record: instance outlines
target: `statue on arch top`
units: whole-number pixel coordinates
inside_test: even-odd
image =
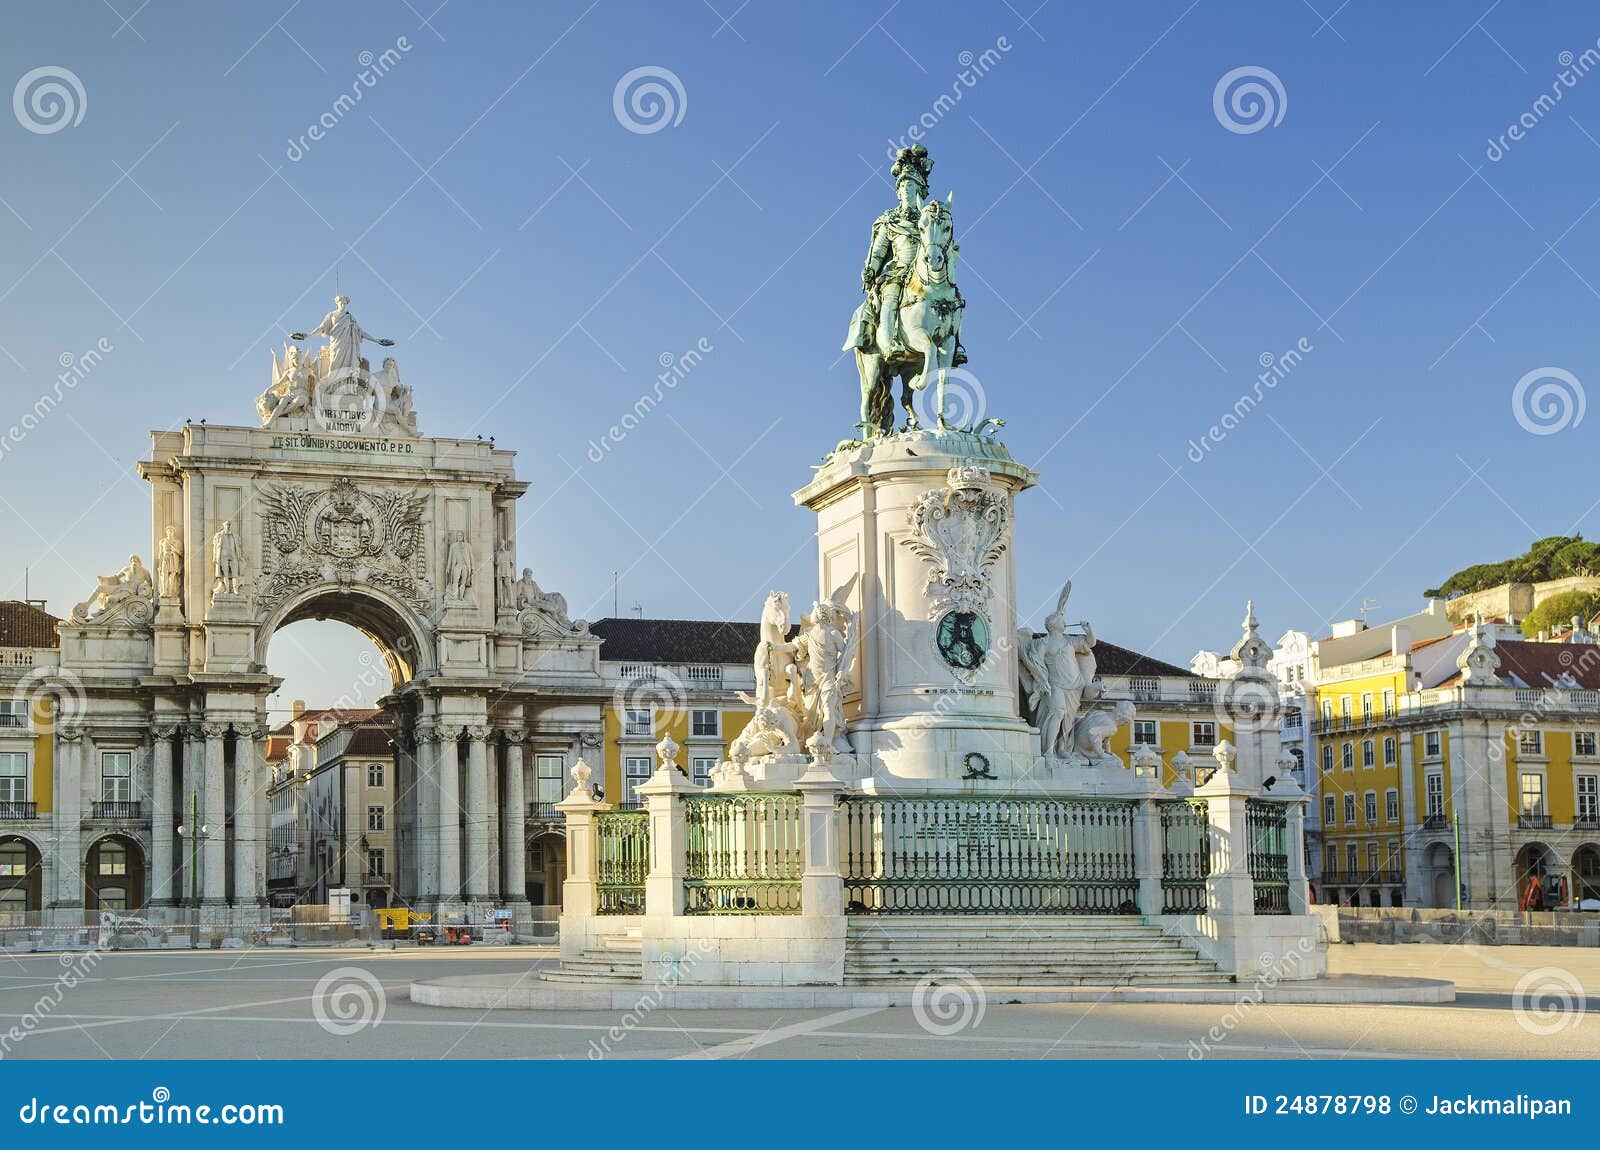
[[[866,298],[853,314],[843,350],[855,350],[862,395],[860,426],[863,438],[892,433],[894,419],[891,389],[895,376],[901,380],[901,401],[908,429],[918,426],[912,405],[913,393],[938,380],[937,423],[945,428],[944,390],[949,370],[967,361],[959,339],[964,301],[954,281],[954,267],[959,248],[954,239],[951,199],[928,200],[932,161],[922,144],[899,150],[892,171],[899,203],[876,219],[860,281]]]
[[[335,297],[333,310],[328,313],[317,327],[309,332],[291,332],[290,338],[297,341],[319,336],[327,339],[328,360],[324,379],[334,379],[349,375],[360,375],[367,369],[360,353],[362,342],[370,342],[382,347],[394,347],[394,340],[375,337],[364,331],[348,308],[349,298],[341,294]]]

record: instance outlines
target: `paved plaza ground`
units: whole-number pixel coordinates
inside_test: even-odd
[[[1454,1004],[1421,1006],[1251,1006],[1243,986],[1238,1007],[1116,1004],[1006,1005],[1000,996],[965,1006],[954,1033],[932,1034],[917,1010],[907,1008],[791,1011],[644,1011],[629,1024],[620,1012],[467,1011],[416,1006],[406,997],[411,981],[465,973],[517,972],[556,961],[550,947],[146,953],[107,954],[52,1009],[39,1004],[55,996],[66,964],[59,954],[0,957],[0,1035],[31,1017],[34,1028],[19,1042],[0,1039],[3,1057],[28,1059],[279,1058],[1083,1058],[1191,1058],[1202,1042],[1214,1058],[1600,1057],[1600,1020],[1576,1010],[1534,1017],[1516,987],[1576,988],[1586,1001],[1600,1001],[1600,949],[1524,947],[1362,946],[1332,947],[1331,972],[1453,978],[1461,990]]]

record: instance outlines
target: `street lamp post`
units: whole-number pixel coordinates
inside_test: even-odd
[[[198,862],[200,842],[209,837],[209,827],[199,822],[199,807],[198,792],[192,792],[190,822],[177,826],[177,834],[189,842],[190,905],[197,921],[191,925],[191,949],[198,948],[199,887]]]

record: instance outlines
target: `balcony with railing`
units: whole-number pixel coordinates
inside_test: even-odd
[[[0,802],[0,820],[29,820],[38,818],[37,803],[32,801],[16,801],[6,800]]]
[[[1096,678],[1104,697],[1110,700],[1130,700],[1136,703],[1151,702],[1164,702],[1212,706],[1217,689],[1217,680],[1182,677],[1128,676],[1113,675]]]
[[[1319,878],[1321,882],[1330,886],[1350,886],[1357,887],[1382,885],[1389,886],[1402,885],[1405,880],[1403,868],[1376,868],[1378,869],[1338,870],[1324,870]]]
[[[1446,815],[1442,813],[1429,813],[1422,821],[1422,830],[1427,831],[1443,831],[1449,829],[1449,821]]]
[[[135,821],[143,819],[142,800],[121,800],[119,801],[93,801],[91,811],[91,818],[95,820],[116,821]]]
[[[690,690],[721,691],[730,686],[743,686],[753,683],[753,672],[747,668],[729,668],[719,664],[620,663],[605,669],[612,681],[640,683],[663,682],[680,686]]]
[[[1547,830],[1552,828],[1552,819],[1550,815],[1536,812],[1521,812],[1518,816],[1518,828],[1526,830]]]
[[[529,822],[548,823],[559,823],[564,821],[562,813],[556,809],[554,802],[541,802],[535,801],[527,804],[526,818]]]

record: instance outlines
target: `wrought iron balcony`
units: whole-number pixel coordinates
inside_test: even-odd
[[[38,817],[36,802],[28,801],[0,801],[0,820],[17,819],[34,819]]]
[[[555,802],[532,802],[527,805],[526,817],[529,821],[540,822],[564,822],[562,813],[555,809]]]
[[[133,800],[129,801],[96,801],[92,803],[91,818],[98,820],[110,820],[119,821],[138,820],[142,818],[142,800]]]
[[[1319,881],[1327,885],[1349,886],[1388,885],[1399,885],[1404,883],[1404,869],[1391,868],[1370,870],[1324,870],[1320,876]]]
[[[1590,815],[1581,815],[1576,817],[1573,823],[1573,828],[1578,829],[1589,830],[1600,829],[1600,816]]]
[[[1545,814],[1539,814],[1521,813],[1518,817],[1518,828],[1523,829],[1533,829],[1537,830],[1550,829],[1552,825],[1551,815]]]
[[[1442,831],[1448,829],[1450,823],[1443,813],[1434,813],[1426,816],[1422,822],[1422,829],[1426,831]]]
[[[374,886],[393,886],[392,875],[388,872],[369,871],[362,876],[361,881],[363,885]]]

